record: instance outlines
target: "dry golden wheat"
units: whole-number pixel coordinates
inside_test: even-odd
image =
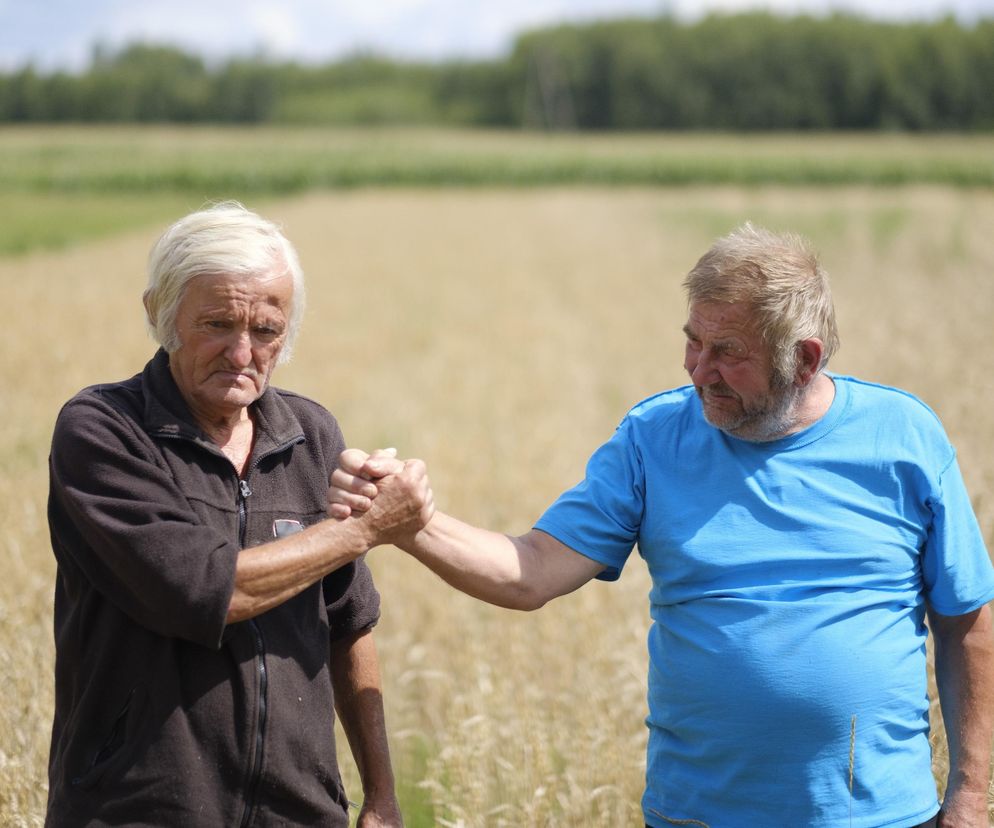
[[[703,189],[610,191],[565,189],[529,191],[353,192],[250,205],[284,222],[299,247],[309,282],[309,309],[294,362],[278,370],[277,383],[313,396],[337,414],[351,443],[362,446],[392,445],[428,461],[439,505],[463,518],[502,530],[521,532],[560,491],[579,479],[586,459],[632,403],[660,388],[682,383],[682,277],[713,237],[746,220],[809,235],[833,277],[844,345],[832,368],[909,389],[936,408],[957,445],[985,537],[994,541],[994,355],[989,346],[989,314],[994,305],[994,193],[934,189],[856,190]],[[643,775],[648,577],[636,557],[617,584],[594,583],[530,616],[497,610],[455,593],[393,548],[369,554],[385,603],[378,633],[393,751],[411,802],[420,798],[440,826],[639,825]],[[51,594],[54,571],[45,525],[46,457],[51,426],[60,404],[84,384],[120,378],[139,370],[153,348],[140,322],[144,259],[157,229],[63,253],[0,262],[0,284],[9,304],[0,378],[0,668],[8,690],[0,712],[0,826],[41,824],[52,694]],[[936,709],[936,769],[942,777],[941,721]],[[345,762],[349,788],[356,799],[355,770]]]

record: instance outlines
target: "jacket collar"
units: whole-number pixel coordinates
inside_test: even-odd
[[[180,437],[200,444],[216,452],[218,447],[197,424],[178,388],[169,368],[169,355],[161,347],[145,367],[141,377],[145,393],[144,425],[148,434],[165,437]],[[250,407],[255,417],[256,432],[253,455],[259,457],[304,439],[303,429],[295,414],[276,389],[269,387]]]

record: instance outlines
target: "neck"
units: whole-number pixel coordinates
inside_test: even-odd
[[[253,422],[251,415],[246,407],[237,408],[231,414],[213,412],[208,416],[191,405],[191,411],[196,422],[207,435],[216,443],[223,445],[229,441],[238,433],[247,428],[251,430]]]
[[[229,459],[239,475],[242,475],[251,455],[254,443],[254,420],[247,409],[240,409],[240,415],[232,419],[205,421],[198,418],[198,422],[209,437]]]
[[[794,423],[787,434],[795,433],[807,428],[816,422],[828,412],[834,400],[835,386],[831,378],[823,373],[818,373],[807,387],[800,394],[796,403]]]

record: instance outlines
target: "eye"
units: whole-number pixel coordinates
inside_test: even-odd
[[[283,332],[282,328],[266,325],[260,325],[253,328],[254,335],[265,340],[271,340],[280,336]]]
[[[734,343],[722,343],[715,346],[714,350],[717,357],[723,358],[729,361],[738,361],[745,358],[746,354],[745,348],[738,344]]]

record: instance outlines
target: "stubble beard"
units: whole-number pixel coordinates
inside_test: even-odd
[[[705,418],[709,424],[734,437],[751,442],[768,442],[778,439],[794,430],[797,419],[796,413],[802,390],[790,382],[773,388],[767,395],[747,405],[722,381],[706,387],[696,387],[697,392],[702,401],[702,406]],[[708,392],[733,397],[739,400],[741,411],[710,410],[707,401]]]

